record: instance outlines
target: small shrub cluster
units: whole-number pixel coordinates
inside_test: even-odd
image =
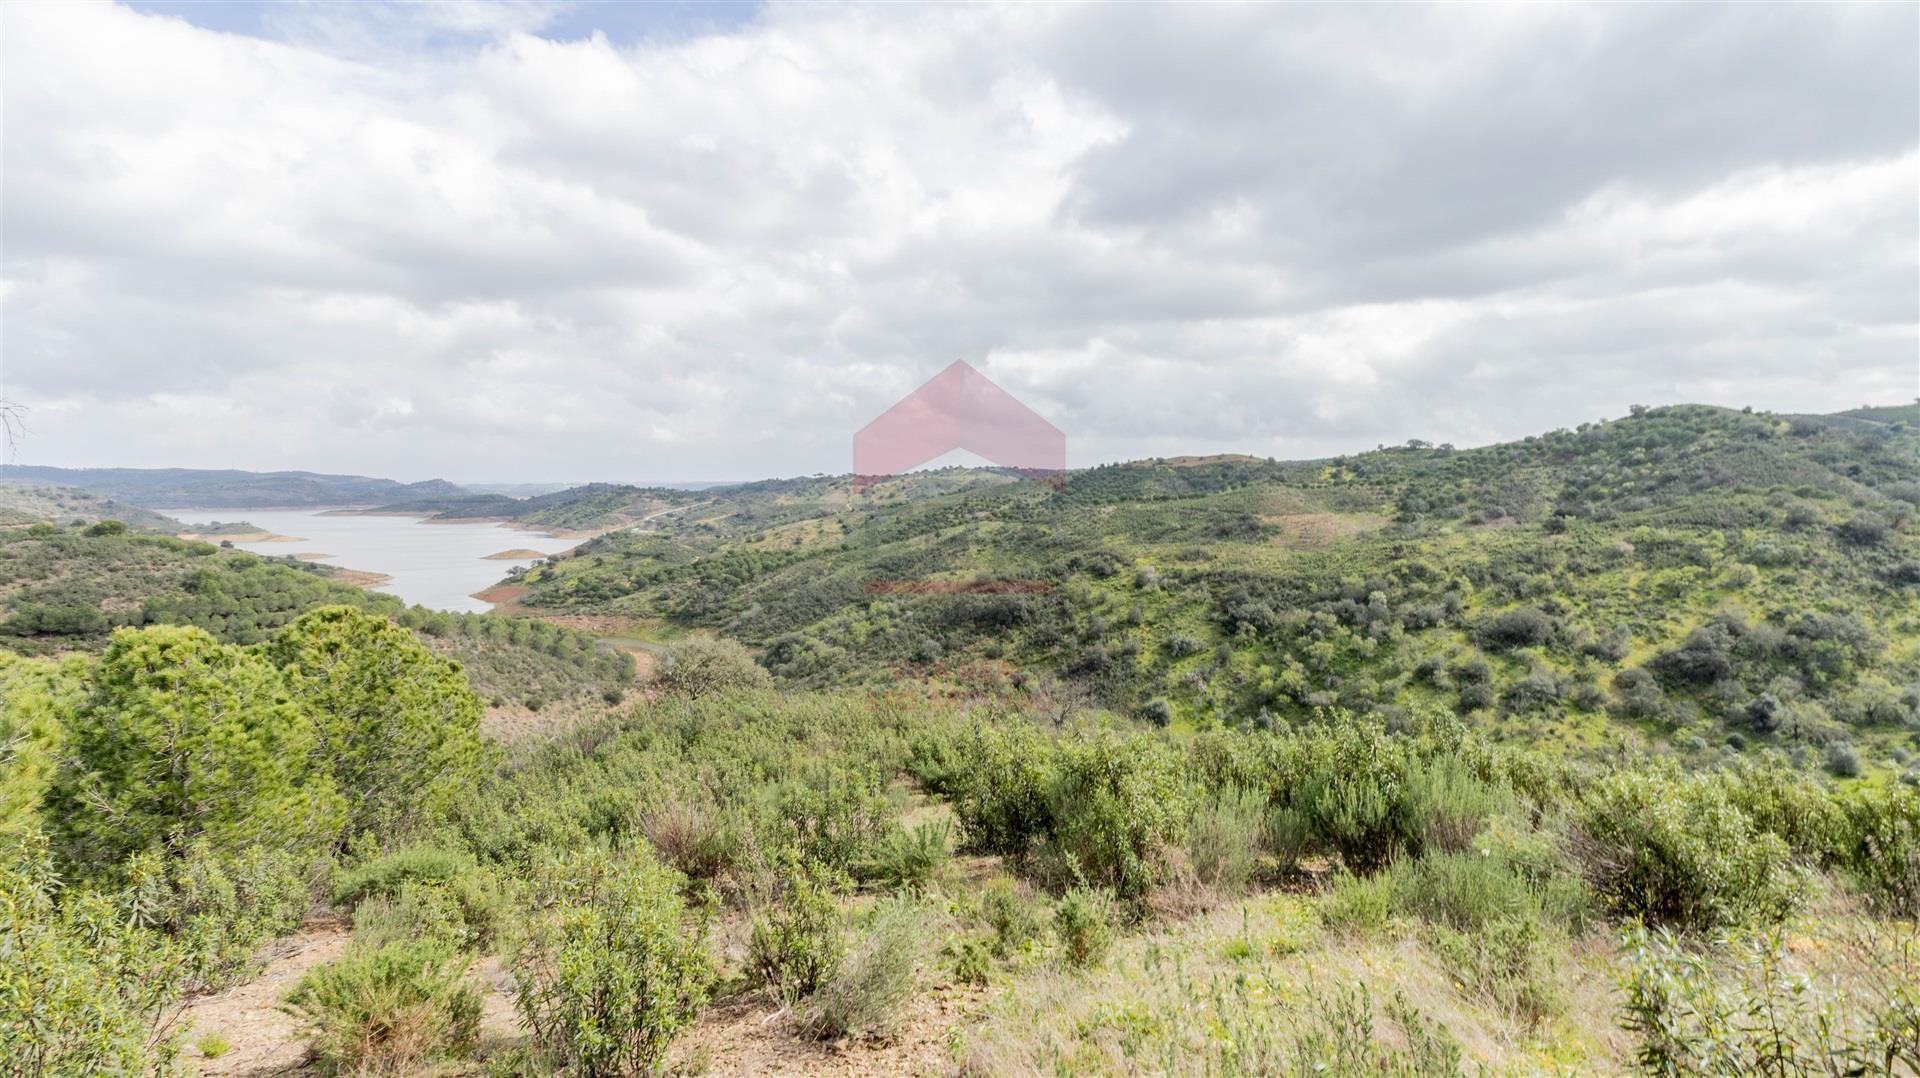
[[[395,941],[376,947],[359,946],[342,958],[308,972],[286,999],[287,1010],[302,1021],[316,1057],[330,1073],[371,1074],[410,1074],[429,1061],[469,1057],[477,1043],[482,996],[465,974],[467,959],[441,941]]]

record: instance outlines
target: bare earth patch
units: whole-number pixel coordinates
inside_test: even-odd
[[[546,557],[542,552],[524,548],[514,548],[484,556],[483,560],[505,560],[509,561],[536,560]]]
[[[343,583],[363,588],[376,588],[392,581],[392,576],[375,572],[336,568],[331,574],[330,579]]]
[[[190,1001],[180,1021],[187,1030],[181,1062],[204,1076],[259,1076],[298,1073],[302,1070],[307,1048],[294,1018],[278,1009],[280,1002],[309,969],[339,957],[348,943],[348,929],[332,918],[308,922],[299,933],[269,945],[272,956],[261,975],[252,982]],[[233,1046],[215,1060],[203,1057],[193,1044],[208,1034],[218,1034]]]

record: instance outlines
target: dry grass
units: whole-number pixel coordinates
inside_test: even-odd
[[[1584,941],[1574,947],[1556,972],[1565,1002],[1563,1012],[1533,1032],[1458,983],[1411,925],[1396,925],[1370,939],[1319,930],[1311,899],[1270,894],[1229,905],[1183,923],[1159,926],[1123,940],[1103,969],[1081,975],[1043,964],[997,990],[980,1019],[965,1028],[957,1043],[960,1064],[970,1073],[1253,1073],[1289,1070],[1298,1036],[1312,1026],[1318,1006],[1339,991],[1364,986],[1376,1013],[1375,1034],[1391,1045],[1399,1035],[1385,1007],[1397,994],[1459,1043],[1466,1067],[1497,1073],[1620,1073],[1629,1069],[1630,1043],[1614,1026],[1617,1007],[1609,940]]]

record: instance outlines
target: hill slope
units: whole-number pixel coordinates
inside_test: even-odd
[[[75,487],[148,508],[251,508],[362,505],[407,499],[450,496],[462,493],[459,487],[440,479],[407,484],[388,479],[295,471],[263,473],[234,470],[106,468],[73,469],[14,465],[0,469],[0,483],[24,482]]]
[[[710,504],[583,544],[572,556],[524,575],[526,606],[651,618],[723,631],[762,649],[767,668],[798,685],[886,683],[904,671],[958,677],[1001,663],[1121,710],[1187,723],[1292,723],[1334,706],[1393,717],[1426,703],[1470,713],[1505,737],[1549,738],[1586,753],[1649,740],[1700,757],[1767,742],[1846,771],[1856,755],[1899,766],[1920,718],[1920,408],[1875,409],[1873,418],[1757,415],[1709,407],[1675,407],[1476,450],[1418,444],[1315,463],[1234,458],[1137,462],[1076,472],[1061,491],[972,472],[907,479],[935,489],[855,495],[843,476],[709,492]]]

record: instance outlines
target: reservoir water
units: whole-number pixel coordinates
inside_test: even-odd
[[[416,517],[351,515],[328,509],[260,510],[253,509],[169,510],[169,514],[190,524],[244,520],[275,535],[297,537],[297,541],[235,542],[236,547],[269,556],[325,554],[323,562],[336,567],[385,574],[393,578],[373,589],[396,595],[407,602],[438,610],[484,612],[492,605],[471,595],[501,580],[512,565],[532,565],[533,560],[489,560],[487,556],[511,550],[531,550],[550,555],[580,542],[488,522],[426,523]]]

